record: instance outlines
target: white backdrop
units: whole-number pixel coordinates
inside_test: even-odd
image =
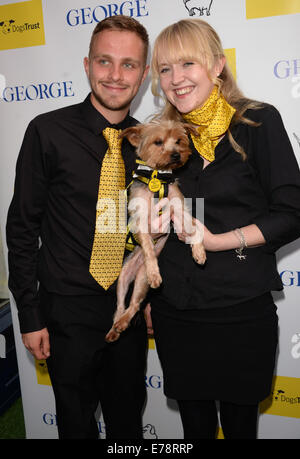
[[[82,101],[90,90],[83,68],[83,57],[87,54],[90,35],[97,22],[108,15],[121,13],[134,16],[147,27],[152,42],[163,27],[171,23],[191,15],[205,19],[216,28],[230,57],[240,88],[250,97],[272,103],[280,110],[289,136],[299,161],[300,158],[300,132],[299,115],[300,93],[300,51],[299,47],[300,15],[300,0],[209,0],[34,0],[22,2],[5,0],[0,2],[0,137],[1,141],[0,162],[0,222],[6,259],[5,226],[7,211],[12,196],[16,160],[27,124],[37,114]],[[261,405],[261,414],[259,422],[259,439],[273,438],[300,439],[300,313],[299,309],[300,275],[300,243],[297,241],[281,250],[278,256],[279,269],[285,286],[284,293],[275,294],[280,322],[280,345],[273,392],[268,400]],[[54,401],[45,362],[35,362],[24,349],[20,338],[15,306],[11,297],[27,438],[57,438]],[[151,339],[148,361],[147,380],[148,399],[144,416],[145,438],[182,438],[182,431],[176,404],[164,397],[162,389],[162,374],[154,343]],[[148,80],[133,106],[132,114],[141,121],[156,111]],[[101,436],[105,438],[105,427],[100,416],[99,429]]]

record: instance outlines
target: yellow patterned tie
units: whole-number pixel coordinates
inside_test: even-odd
[[[200,136],[191,135],[192,140],[196,149],[202,157],[211,162],[215,160],[215,149],[221,137],[225,134],[229,127],[233,116],[236,110],[228,103],[215,85],[210,96],[202,107],[182,115],[185,120],[196,125]]]
[[[124,253],[126,236],[125,205],[124,193],[125,185],[125,167],[121,152],[121,145],[122,139],[119,138],[119,131],[112,128],[107,128],[103,130],[103,135],[109,146],[102,164],[98,195],[95,235],[89,269],[91,274],[100,285],[106,290],[110,287],[117,278],[120,272],[122,265]]]

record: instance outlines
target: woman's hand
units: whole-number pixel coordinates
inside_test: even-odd
[[[196,225],[203,237],[203,243],[206,250],[212,251],[214,250],[215,242],[215,235],[208,230],[200,221],[195,218],[192,218],[192,226],[189,233],[186,228],[181,226],[181,232],[177,232],[178,239],[188,244],[192,240],[196,233]],[[175,228],[178,227],[176,220],[177,217],[174,214],[173,219]]]
[[[201,223],[196,219],[193,219],[193,223],[199,227],[203,232],[203,243],[206,250],[213,252],[231,250],[236,249],[241,247],[241,241],[237,235],[235,230],[230,231],[223,233],[215,234],[208,230],[206,226]],[[254,247],[258,247],[265,244],[265,240],[263,235],[260,230],[255,224],[252,224],[241,228],[248,248]],[[184,232],[180,234],[177,234],[179,239],[189,244],[189,239],[191,235]]]

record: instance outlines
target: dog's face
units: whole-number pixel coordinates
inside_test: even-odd
[[[167,170],[168,169],[175,169],[183,165],[187,160],[191,153],[189,145],[188,133],[192,132],[196,135],[198,135],[196,128],[189,124],[166,120],[168,121],[153,122],[139,125],[125,129],[121,134],[121,137],[126,137],[132,145],[136,147],[136,151],[139,158],[146,162],[147,165],[153,169]]]

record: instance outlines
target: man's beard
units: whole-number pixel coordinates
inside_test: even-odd
[[[125,100],[125,101],[120,104],[114,103],[116,104],[112,103],[106,101],[94,91],[92,89],[92,93],[94,97],[100,105],[106,109],[113,111],[120,111],[125,109],[127,108],[128,110],[133,99],[133,97],[130,99]]]

